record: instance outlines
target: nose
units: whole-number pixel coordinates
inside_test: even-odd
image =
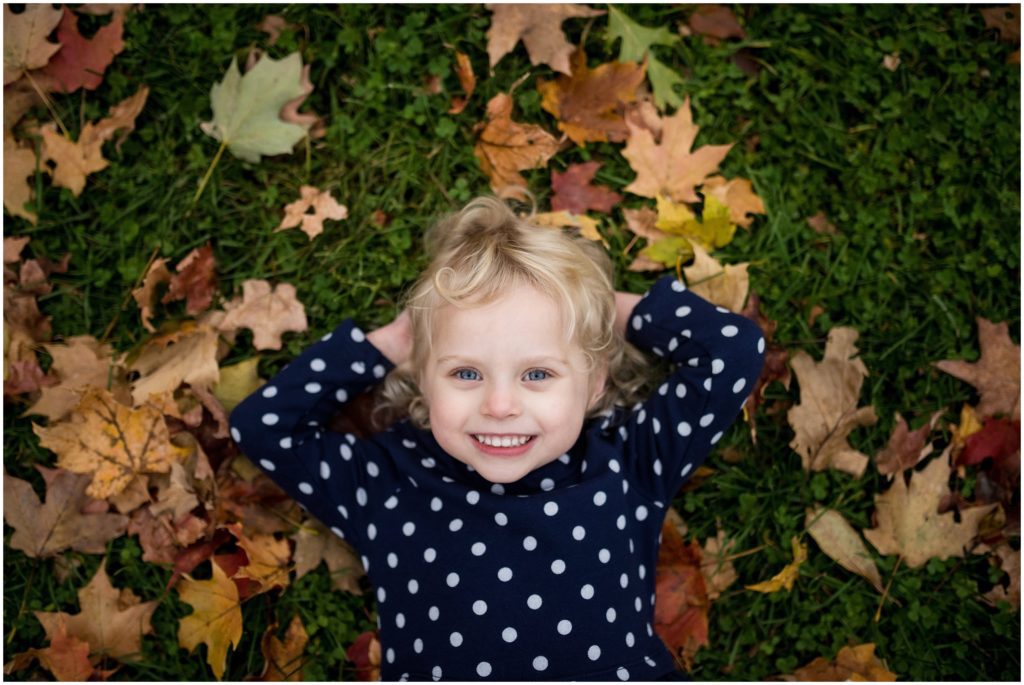
[[[507,384],[494,383],[487,386],[480,410],[483,415],[494,418],[505,418],[517,416],[522,412],[518,396],[513,387]]]

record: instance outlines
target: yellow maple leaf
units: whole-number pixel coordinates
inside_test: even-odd
[[[290,546],[287,539],[276,539],[273,535],[261,534],[246,536],[243,532],[241,524],[235,523],[227,527],[236,538],[239,546],[245,550],[249,563],[239,568],[234,577],[241,578],[248,578],[259,583],[261,593],[279,587],[283,588],[289,586],[289,580],[291,553]]]
[[[656,228],[666,233],[683,236],[698,243],[706,250],[710,251],[728,244],[733,238],[736,228],[729,216],[729,208],[712,196],[706,198],[703,214],[700,220],[685,203],[677,203],[659,193],[657,197],[658,218],[655,224]]]
[[[212,563],[212,577],[208,580],[197,581],[187,576],[177,585],[181,600],[191,605],[194,609],[193,613],[182,618],[179,624],[178,635],[179,645],[192,652],[201,642],[207,645],[207,662],[219,680],[224,673],[229,645],[238,647],[242,633],[242,616],[237,586],[217,564]]]
[[[770,593],[777,592],[783,589],[791,590],[799,574],[799,568],[807,558],[807,546],[799,542],[798,537],[792,536],[791,542],[794,559],[777,574],[767,581],[753,585],[747,585],[746,589],[764,593]]]
[[[567,210],[534,214],[529,221],[535,225],[550,227],[566,227],[577,228],[582,236],[592,241],[605,241],[598,230],[598,221],[588,216],[573,214]]]

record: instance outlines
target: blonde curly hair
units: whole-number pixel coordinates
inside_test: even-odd
[[[633,403],[645,381],[645,358],[614,331],[616,312],[611,260],[600,246],[585,238],[558,229],[539,227],[517,216],[503,201],[493,197],[478,197],[460,211],[442,218],[427,232],[426,245],[430,263],[409,292],[405,304],[411,319],[413,344],[409,359],[390,373],[379,388],[375,412],[387,422],[407,415],[420,428],[429,428],[429,410],[418,383],[420,370],[425,368],[430,353],[434,313],[444,305],[463,307],[487,304],[517,285],[528,285],[550,297],[561,307],[567,338],[581,348],[591,369],[607,368],[607,378],[603,394],[590,409],[587,416],[599,415],[614,405]]]

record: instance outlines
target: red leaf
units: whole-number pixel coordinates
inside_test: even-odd
[[[380,645],[376,631],[367,631],[358,636],[356,640],[346,651],[347,658],[355,664],[357,672],[357,681],[375,681],[380,679]]]
[[[552,171],[552,186],[554,193],[551,201],[552,211],[567,210],[574,214],[583,214],[589,209],[608,213],[623,197],[606,187],[590,185],[598,169],[603,165],[599,162],[591,161],[586,163],[570,165],[564,173]]]
[[[78,15],[67,9],[57,29],[57,37],[62,46],[40,73],[49,81],[49,89],[68,94],[82,88],[93,91],[103,82],[103,73],[113,60],[125,47],[122,39],[123,29],[123,14],[115,13],[110,23],[98,30],[92,39],[86,39],[78,31]]]
[[[966,441],[965,447],[959,456],[958,463],[965,465],[975,465],[981,463],[985,458],[990,457],[996,462],[1001,461],[1020,450],[1020,422],[1001,418],[997,419],[990,418],[984,420],[982,430],[969,436]]]
[[[170,281],[168,291],[162,300],[163,303],[187,298],[186,313],[190,315],[198,314],[210,306],[216,286],[215,262],[211,245],[209,244],[194,250],[176,266],[177,273]]]
[[[203,542],[194,543],[177,555],[173,569],[173,573],[167,584],[167,589],[172,588],[182,574],[191,572],[198,565],[211,557],[217,548],[232,539],[230,533],[224,529],[218,529],[211,540]]]
[[[700,545],[693,541],[687,545],[671,522],[666,520],[662,528],[662,541],[657,565],[655,619],[654,629],[676,659],[681,661],[689,671],[694,655],[701,646],[709,644],[708,635],[708,613],[709,604],[705,583],[701,570],[702,555]]]

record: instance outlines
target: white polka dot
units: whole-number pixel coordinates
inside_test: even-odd
[[[507,525],[508,521],[508,516],[501,512],[497,512],[494,517],[495,521],[498,525],[503,526]]]
[[[680,475],[685,476],[690,472],[692,468],[692,464],[688,463],[683,467],[683,468]]]
[[[335,527],[332,526],[330,529],[334,534],[340,538],[345,539],[345,536],[343,532],[339,528]]]
[[[510,627],[506,627],[502,632],[502,637],[505,642],[511,643],[515,641],[518,636],[517,632],[514,628]]]
[[[277,387],[271,385],[264,388],[261,393],[262,397],[267,398],[272,398],[276,396],[278,392]]]
[[[259,463],[261,467],[268,471],[273,471],[277,468],[274,463],[266,459],[261,459]]]
[[[383,365],[378,364],[373,367],[373,373],[374,377],[379,379],[384,377],[386,371]]]
[[[398,505],[398,500],[396,496],[393,495],[385,501],[384,506],[388,509],[393,509]]]
[[[523,547],[528,551],[532,551],[537,548],[537,540],[532,536],[527,536],[523,541]]]
[[[635,643],[635,639],[632,632],[627,632],[625,639],[626,645],[629,647],[633,647]]]
[[[553,479],[549,478],[546,478],[541,481],[540,486],[543,491],[550,491],[555,487],[555,483]]]
[[[450,587],[454,588],[459,584],[460,578],[458,574],[454,572],[452,572],[447,575],[446,580],[446,584]]]
[[[627,480],[623,480],[622,483],[623,494],[627,494],[629,489],[629,484]]]
[[[566,465],[568,465],[571,461],[571,457],[567,454],[562,454],[562,455],[558,457],[558,461]]]
[[[431,501],[430,507],[432,511],[436,512],[441,510],[442,506],[442,501],[438,497],[434,497]]]
[[[642,563],[638,568],[638,575],[640,580],[644,579],[646,575],[646,568]]]
[[[395,620],[397,628],[404,628],[405,624],[405,618],[404,614],[400,612],[396,615]]]
[[[716,375],[722,372],[725,366],[724,362],[720,359],[713,359],[711,367],[712,373]]]
[[[477,666],[476,670],[477,674],[481,677],[486,677],[490,675],[492,671],[491,665],[487,662],[480,662]]]
[[[431,621],[437,621],[439,617],[439,610],[437,606],[432,606],[428,611],[428,616]]]
[[[679,306],[675,311],[675,315],[680,318],[688,316],[692,311],[689,306]]]
[[[482,542],[476,542],[471,546],[471,551],[474,556],[482,556],[486,551],[486,545]]]
[[[431,563],[436,559],[437,554],[435,548],[427,548],[424,552],[424,558],[426,562]]]
[[[554,516],[558,511],[558,505],[553,501],[549,501],[544,505],[543,509],[545,514],[549,516]]]
[[[232,439],[237,443],[241,441],[241,436],[239,430],[235,427],[231,427],[230,432]]]
[[[502,484],[493,484],[490,489],[491,492],[496,495],[502,495],[506,492]]]
[[[278,423],[279,419],[278,415],[274,413],[267,413],[262,416],[261,420],[263,424],[268,426],[272,426]]]
[[[410,594],[417,594],[419,587],[419,582],[415,579],[411,579],[408,583],[407,588]]]
[[[449,524],[449,530],[452,532],[456,532],[460,530],[463,526],[463,521],[457,518],[452,520]]]
[[[590,584],[585,584],[581,589],[581,594],[582,598],[587,599],[593,598],[595,592],[594,587]]]
[[[714,419],[714,415],[711,413],[709,413],[704,415],[700,418],[699,423],[701,427],[706,427],[710,425]]]
[[[388,648],[385,653],[386,659],[388,663],[394,663],[395,659],[395,653],[393,648]]]
[[[428,457],[421,460],[421,464],[426,468],[433,468],[436,464],[435,460]]]
[[[636,597],[634,603],[634,607],[637,612],[641,612],[642,608],[642,601],[640,597]]]
[[[716,444],[721,438],[724,434],[720,431],[713,436],[710,441],[712,445]]]
[[[583,540],[586,534],[586,529],[582,526],[578,525],[573,528],[572,535],[575,540],[579,541]]]
[[[365,335],[363,331],[357,327],[353,327],[350,334],[353,341],[360,343],[365,340]]]
[[[356,492],[356,497],[357,503],[361,506],[365,506],[368,500],[367,492],[362,488],[358,488]]]
[[[703,389],[704,387],[705,391],[710,392],[712,388],[712,377],[708,377],[704,380],[703,385]]]
[[[645,505],[641,505],[636,508],[635,514],[637,521],[645,521],[648,515],[648,510]]]
[[[602,506],[607,500],[607,496],[602,490],[594,494],[593,500],[594,504],[598,506]]]
[[[403,524],[402,531],[404,535],[408,537],[413,535],[416,529],[416,527],[414,523],[410,521]]]
[[[605,549],[601,549],[598,554],[599,560],[603,563],[607,563],[610,559],[610,554],[609,550]]]
[[[387,563],[390,568],[396,568],[398,563],[398,556],[394,553],[389,553],[387,556]]]
[[[671,338],[668,344],[668,351],[671,352],[675,351],[678,347],[679,342],[677,338]]]
[[[626,441],[628,438],[628,433],[625,427],[621,426],[620,426],[618,431],[620,436],[623,441]]]
[[[616,473],[620,473],[621,467],[616,459],[610,459],[608,464],[611,471]]]
[[[293,442],[291,437],[283,437],[279,442],[279,446],[283,449],[291,449]]]
[[[663,468],[660,459],[655,459],[653,463],[653,471],[657,476],[661,476]]]
[[[308,483],[304,482],[300,482],[298,485],[299,490],[304,494],[309,495],[313,493],[313,487]]]
[[[615,622],[616,617],[616,612],[614,608],[609,608],[606,612],[606,618],[609,623]]]
[[[371,523],[367,528],[367,536],[370,540],[374,540],[377,534],[377,529],[375,525]]]
[[[628,576],[625,572],[620,575],[620,586],[624,589],[628,587]]]
[[[643,321],[639,315],[632,316],[632,326],[634,330],[638,330],[642,327]]]
[[[315,394],[320,392],[322,388],[320,384],[313,382],[309,382],[304,387],[305,391],[310,394]]]
[[[637,424],[643,424],[646,418],[646,412],[644,409],[640,409],[637,414]]]
[[[623,681],[627,681],[630,676],[628,670],[624,667],[619,667],[616,672],[618,678]]]
[[[566,566],[565,562],[560,559],[556,559],[551,565],[551,571],[557,575],[564,573]]]
[[[676,385],[675,393],[679,399],[686,397],[686,387],[682,382]]]
[[[527,603],[528,607],[535,610],[540,608],[542,604],[542,599],[538,594],[533,594],[528,598]]]
[[[348,395],[346,389],[338,389],[335,393],[335,398],[338,402],[342,403],[346,403],[348,400]]]
[[[375,462],[368,461],[366,465],[366,469],[369,476],[374,477],[379,476],[380,470],[378,466]]]
[[[458,632],[454,632],[450,634],[450,644],[454,647],[458,647],[462,644],[463,640],[462,634]]]
[[[422,639],[418,638],[414,641],[413,646],[414,652],[418,654],[423,652],[423,643]]]
[[[386,593],[385,588],[381,587],[377,589],[377,594],[378,602],[384,603],[386,598]],[[364,566],[366,565],[364,562]]]
[[[310,361],[310,368],[315,372],[321,372],[326,369],[326,364],[323,359],[317,358]]]
[[[764,337],[760,338],[757,345],[757,349],[759,353],[763,353],[765,349],[765,342]]]
[[[735,337],[738,333],[738,328],[734,325],[727,325],[721,329],[721,334],[725,337]]]
[[[657,393],[661,396],[666,396],[668,391],[669,386],[670,385],[666,382],[659,386]]]
[[[480,493],[474,490],[472,490],[466,493],[466,499],[469,504],[474,505],[478,503],[480,498]]]
[[[432,677],[434,681],[440,680],[442,676],[442,670],[440,666],[435,666],[432,670]]]
[[[689,423],[685,421],[682,421],[678,424],[677,429],[678,433],[684,437],[691,435],[692,429]]]
[[[416,449],[416,442],[408,439],[402,439],[402,445],[408,449]]]
[[[364,362],[358,361],[354,361],[349,367],[356,373],[360,375],[365,374],[366,368]]]
[[[601,654],[601,648],[597,645],[592,645],[588,650],[588,656],[590,660],[595,661],[599,659]]]
[[[510,581],[513,575],[512,570],[508,567],[502,567],[498,572],[497,576],[500,581],[506,582]]]
[[[616,526],[619,530],[623,530],[626,526],[626,519],[624,515],[620,515],[616,521]]]
[[[687,359],[687,364],[692,367],[697,367],[700,362],[700,358],[695,357],[688,360]]]
[[[538,671],[544,671],[548,666],[548,660],[543,656],[537,656],[533,661],[533,668]]]
[[[485,601],[481,600],[476,600],[472,606],[472,610],[476,615],[481,616],[485,614],[487,610],[487,605]]]
[[[342,516],[347,520],[349,516],[347,509],[342,505],[338,505],[337,509]]]
[[[339,451],[342,458],[347,461],[351,459],[353,455],[352,449],[348,444],[342,443],[340,446]]]
[[[570,621],[563,619],[557,625],[557,632],[562,635],[568,635],[572,629],[572,625]]]
[[[692,336],[692,332],[690,329],[686,329],[682,331],[681,331],[680,335],[687,338],[691,338]]]

